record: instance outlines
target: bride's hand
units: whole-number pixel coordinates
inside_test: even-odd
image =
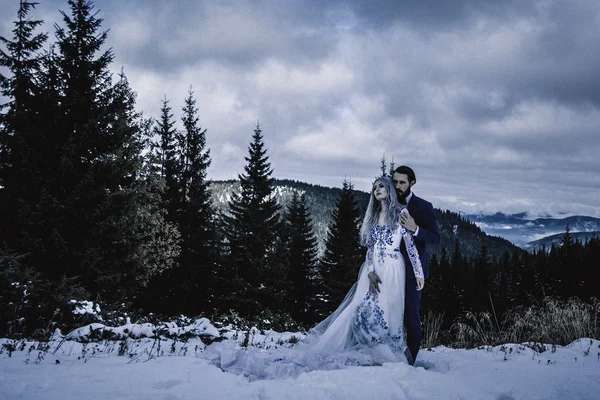
[[[417,291],[423,290],[425,281],[424,278],[420,278],[416,278],[416,281]]]
[[[417,226],[416,222],[410,214],[406,208],[404,208],[400,214],[400,224],[410,232],[414,234],[417,228]]]
[[[382,282],[378,276],[375,272],[372,271],[368,273],[369,285],[369,290],[375,294],[380,293],[379,284]]]

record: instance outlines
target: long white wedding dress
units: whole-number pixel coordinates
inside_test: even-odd
[[[400,243],[404,240],[416,277],[423,277],[420,260],[411,234],[399,225],[395,229],[387,225],[374,225],[370,232],[371,236],[366,258],[359,272],[358,281],[354,284],[337,310],[326,319],[311,329],[305,339],[291,348],[280,347],[274,350],[266,350],[253,347],[240,348],[235,341],[226,341],[209,345],[203,355],[212,363],[227,372],[248,376],[250,380],[294,377],[305,371],[339,369],[349,365],[380,365],[385,362],[406,361],[404,353],[406,348],[403,324],[404,315],[405,269],[404,259],[400,251]],[[380,293],[376,294],[369,291],[369,280],[367,274],[372,270],[381,278]]]

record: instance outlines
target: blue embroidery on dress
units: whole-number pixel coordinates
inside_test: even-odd
[[[362,302],[357,308],[354,316],[354,320],[352,326],[355,337],[359,344],[370,345],[378,343],[382,343],[384,338],[389,335],[389,329],[382,310],[378,303],[377,295],[369,291]]]
[[[352,331],[358,344],[370,346],[378,344],[387,344],[393,352],[403,352],[405,347],[404,336],[401,326],[398,332],[390,332],[386,316],[379,302],[379,296],[369,290],[362,302],[357,306],[352,322]],[[418,252],[411,233],[399,224],[395,229],[387,225],[380,226],[376,224],[371,228],[366,259],[369,271],[374,271],[375,261],[380,265],[385,264],[385,257],[396,259],[401,257],[400,248],[391,248],[394,244],[394,233],[400,234],[405,243],[408,255],[416,277],[423,277],[423,271]]]
[[[393,243],[393,230],[387,225],[380,226],[378,225],[374,225],[371,230],[371,237],[370,244],[374,245],[370,248],[371,254],[367,254],[367,257],[372,257],[372,253],[375,252],[378,258],[378,262],[381,263],[383,262],[386,255],[391,255],[391,253],[386,253],[385,251],[387,246],[391,246]],[[377,249],[373,249],[376,245]]]
[[[370,346],[377,344],[388,344],[393,352],[402,352],[404,349],[404,339],[401,331],[396,335],[391,335],[384,313],[379,304],[378,295],[369,291],[359,306],[357,306],[352,325],[352,329],[356,340],[359,344]]]
[[[399,258],[398,254],[394,252],[385,252],[386,247],[393,244],[393,229],[387,225],[380,226],[376,224],[371,229],[371,236],[368,246],[367,255],[368,271],[373,271],[373,253],[377,255],[379,264],[383,262],[386,256],[393,258]],[[413,268],[414,275],[418,278],[424,278],[424,274],[418,252],[412,234],[403,227],[399,225],[400,233],[405,243],[406,249]]]

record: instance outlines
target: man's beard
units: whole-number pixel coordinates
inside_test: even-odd
[[[399,190],[396,190],[398,200],[401,204],[405,205],[407,204],[406,199],[410,194],[411,193],[410,188],[403,192]]]

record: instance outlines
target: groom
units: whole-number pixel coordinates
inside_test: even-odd
[[[434,211],[431,203],[414,195],[411,191],[412,186],[416,183],[416,177],[414,172],[409,166],[401,166],[395,169],[392,180],[395,186],[399,202],[406,205],[409,215],[402,213],[401,218],[401,225],[413,233],[414,242],[418,251],[425,278],[429,278],[427,244],[438,244],[440,240],[439,230]],[[421,295],[425,280],[415,278],[413,268],[406,268],[405,307],[405,325],[407,332],[407,345],[410,352],[407,356],[409,363],[413,365],[420,347],[422,334],[421,335],[420,313]],[[400,248],[407,266],[411,265],[403,240]]]

